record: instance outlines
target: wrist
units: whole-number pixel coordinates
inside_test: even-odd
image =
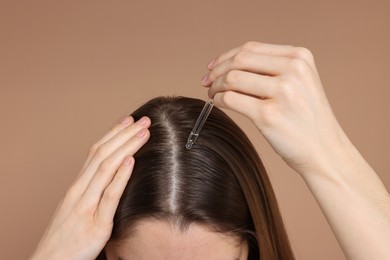
[[[389,220],[390,212],[390,196],[384,185],[374,171],[351,142],[346,137],[344,141],[334,146],[329,146],[329,150],[322,150],[321,159],[314,163],[312,168],[305,168],[303,171],[299,172],[318,203],[343,250],[348,259],[383,259],[382,256],[389,255],[388,245],[390,230]],[[369,243],[371,246],[366,248]]]
[[[332,182],[338,183],[349,180],[351,174],[357,175],[356,174],[364,172],[366,173],[370,172],[375,173],[368,163],[367,163],[358,150],[352,143],[348,137],[340,127],[336,137],[331,139],[332,141],[325,144],[315,153],[313,155],[311,159],[311,163],[304,167],[296,170],[306,182],[313,178],[318,178],[325,179]]]

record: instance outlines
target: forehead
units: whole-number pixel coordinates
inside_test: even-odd
[[[154,220],[139,221],[135,226],[135,230],[130,237],[120,243],[112,242],[108,243],[106,247],[106,253],[109,260],[135,260],[169,259],[192,260],[203,260],[207,259],[220,260],[243,260],[247,258],[247,247],[246,243],[242,243],[237,238],[212,231],[202,225],[195,224],[191,224],[187,230],[182,231],[166,222]]]

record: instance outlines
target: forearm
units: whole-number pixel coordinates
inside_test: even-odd
[[[341,146],[335,148],[324,156],[325,160],[315,169],[305,172],[300,173],[319,204],[347,258],[352,260],[363,259],[371,260],[380,259],[390,259],[390,196],[380,179],[348,139],[346,139]]]
[[[209,64],[209,73],[204,76],[203,86],[209,87],[209,97],[214,99],[214,103],[217,107],[230,109],[246,116],[251,120],[281,158],[301,175],[311,190],[323,211],[348,259],[390,259],[390,200],[388,192],[374,171],[365,161],[342,130],[329,104],[318,73],[313,55],[308,49],[289,45],[276,45],[253,42],[247,42],[241,46],[230,50],[220,55]]]

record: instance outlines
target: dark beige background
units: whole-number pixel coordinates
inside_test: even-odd
[[[388,1],[345,2],[341,1],[237,1],[217,0],[177,1],[0,1],[0,102],[1,130],[0,162],[1,168],[0,185],[0,250],[2,259],[25,259],[36,246],[57,204],[82,166],[90,146],[96,141],[118,120],[149,99],[158,95],[181,95],[206,98],[206,90],[200,86],[200,78],[207,72],[206,63],[219,54],[250,40],[307,47],[314,53],[319,71],[328,97],[338,119],[351,140],[375,170],[389,190],[388,164],[390,141],[389,100],[390,37],[388,28],[390,21]],[[268,170],[276,192],[297,259],[345,259],[323,215],[305,184],[273,151],[248,120],[234,113],[228,112],[248,134],[258,150]]]

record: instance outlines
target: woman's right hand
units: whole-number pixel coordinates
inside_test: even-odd
[[[283,158],[285,162],[301,175],[319,204],[348,259],[390,259],[390,196],[380,179],[349,139],[334,115],[326,96],[311,52],[305,48],[254,42],[249,42],[223,53],[208,64],[209,71],[202,84],[209,88],[209,97],[214,98],[214,104],[219,107],[227,108],[240,113],[251,119],[276,152]]]
[[[59,204],[50,224],[30,259],[84,259],[95,259],[104,247],[109,239],[112,231],[114,215],[122,194],[131,175],[134,164],[133,155],[148,141],[150,134],[148,128],[151,123],[149,117],[144,117],[135,123],[132,117],[126,117],[124,121],[114,127],[100,140],[91,147],[88,157],[77,178],[69,188],[64,198]]]
[[[204,78],[203,85],[209,88],[209,97],[214,99],[214,104],[219,107],[233,110],[249,118],[268,141],[276,153],[280,155],[287,164],[303,176],[320,172],[319,168],[334,162],[342,150],[352,149],[348,138],[341,127],[334,114],[324,91],[315,63],[312,53],[306,48],[284,45],[270,44],[250,41],[238,47],[229,50],[216,57],[208,66],[209,71]]]

